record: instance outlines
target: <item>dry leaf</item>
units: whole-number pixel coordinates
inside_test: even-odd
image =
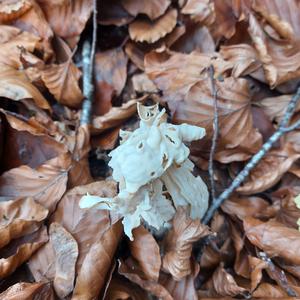
[[[258,285],[261,281],[262,277],[263,276],[262,271],[268,267],[267,262],[252,256],[249,256],[248,258],[250,267],[251,269],[251,292],[252,292],[256,289]]]
[[[177,14],[178,14],[176,9],[171,9],[164,15],[155,21],[151,21],[147,19],[138,19],[129,25],[129,34],[132,39],[139,42],[144,42],[153,43],[157,41],[161,38],[165,36],[173,30],[176,25],[177,19]]]
[[[21,300],[19,299],[28,300],[34,299],[37,300],[52,300],[54,299],[54,295],[50,283],[46,283],[42,282],[35,283],[19,282],[21,283],[17,283],[10,287],[5,291],[0,294],[0,300]]]
[[[2,174],[0,178],[0,188],[1,200],[9,200],[22,197],[31,197],[46,208],[51,212],[53,211],[57,203],[61,198],[65,191],[68,177],[68,169],[70,166],[70,157],[66,154],[64,154],[59,157],[52,159],[35,169],[23,165],[23,166],[10,170]]]
[[[234,296],[245,293],[246,291],[247,290],[242,287],[238,286],[233,276],[228,273],[220,263],[220,265],[215,271],[213,275],[213,284],[214,288],[218,294],[218,295],[225,296]]]
[[[56,294],[61,298],[68,296],[72,291],[74,286],[75,272],[75,265],[77,260],[78,254],[78,246],[76,241],[71,234],[67,231],[58,223],[53,222],[50,226],[49,233],[50,237],[50,241],[53,247],[55,255],[55,276],[53,284]]]
[[[49,4],[46,2],[42,2],[41,6],[46,16],[47,20],[51,26],[56,35],[63,38],[68,41],[72,49],[77,43],[79,39],[80,35],[84,28],[89,18],[92,11],[92,0],[77,0],[75,1],[67,1],[62,5],[56,4],[58,5]]]
[[[108,181],[99,181],[83,186],[79,186],[68,191],[60,201],[54,214],[51,219],[51,221],[61,224],[74,238],[78,244],[79,256],[76,265],[76,273],[80,270],[84,260],[92,245],[100,240],[103,234],[110,227],[110,219],[109,212],[105,210],[101,211],[94,209],[84,210],[79,208],[79,202],[83,195],[89,193],[101,196],[114,196],[116,192],[116,187],[115,183]],[[30,269],[34,277],[37,281],[46,280],[53,280],[55,275],[54,263],[55,257],[50,241],[34,255],[29,262]]]
[[[1,236],[0,247],[1,248],[5,246],[12,240],[33,232],[37,230],[40,226],[42,221],[47,217],[48,211],[42,206],[38,204],[30,198],[23,199],[19,199],[14,201],[10,201],[0,202],[0,232]]]
[[[239,193],[248,195],[249,194],[258,193],[266,190],[276,184],[281,178],[284,173],[286,173],[291,166],[300,156],[300,154],[296,152],[290,143],[286,143],[283,149],[275,150],[270,150],[266,155],[259,163],[250,173],[249,177],[242,186],[237,189]]]
[[[100,240],[94,243],[90,249],[84,260],[81,268],[78,274],[72,298],[72,300],[89,299],[93,299],[97,298],[101,290],[105,283],[106,276],[109,270],[113,260],[114,254],[116,250],[123,233],[121,222],[117,222],[108,229],[103,235]]]
[[[133,230],[133,236],[134,240],[130,242],[129,246],[131,254],[138,262],[141,267],[141,269],[149,280],[158,281],[159,273],[161,265],[161,260],[159,247],[154,238],[141,224],[139,227]]]
[[[147,280],[144,275],[135,261],[130,258],[125,261],[119,261],[119,265],[118,272],[122,275],[124,276],[132,282],[136,283],[137,284],[143,289],[149,292],[154,295],[160,299],[165,300],[173,300],[173,298],[167,289],[162,285],[161,284],[154,281]]]
[[[288,262],[295,264],[300,264],[300,257],[299,253],[300,249],[300,232],[296,229],[287,227],[283,224],[273,220],[267,222],[263,222],[258,220],[251,217],[244,218],[244,225],[245,233],[250,242],[267,253],[268,256],[273,257],[278,256],[284,258]]]
[[[175,280],[179,280],[192,273],[190,257],[191,257],[193,243],[206,235],[210,234],[209,229],[198,220],[193,220],[188,217],[187,213],[184,208],[179,208],[173,220],[173,227],[168,233],[164,241],[165,247],[165,254],[163,258],[163,269],[171,273]]]
[[[9,1],[5,1],[9,3],[5,3],[1,2],[0,5],[0,22],[3,23],[7,23],[16,19],[23,14],[29,9],[31,8],[31,4],[30,1],[26,0],[22,0],[20,1],[16,0],[11,2]]]
[[[45,109],[51,109],[47,101],[39,91],[38,89],[31,84],[29,80],[23,72],[8,67],[0,66],[0,96],[8,98],[17,101],[28,98],[32,98],[38,107]]]
[[[0,259],[0,278],[2,279],[15,271],[18,266],[19,266],[31,257],[34,252],[44,244],[47,242],[48,238],[47,234],[47,230],[44,225],[42,228],[35,232],[31,233],[31,234],[12,241],[12,243],[1,249],[1,256],[4,257]]]
[[[108,129],[113,128],[119,125],[125,121],[127,119],[136,113],[137,108],[136,107],[136,102],[141,101],[146,98],[144,97],[140,99],[133,99],[124,104],[120,107],[115,107],[111,108],[109,112],[102,116],[94,117],[93,120],[92,124],[91,133],[94,134],[100,133]]]
[[[151,1],[143,0],[145,1],[137,0],[122,0],[121,2],[123,7],[133,16],[137,16],[139,14],[144,14],[148,16],[151,20],[153,20],[161,16],[166,10],[169,6],[171,2],[170,0],[157,0]]]
[[[73,64],[71,56],[67,62],[58,65],[54,64],[45,68],[42,72],[42,79],[47,87],[51,93],[55,96],[56,100],[62,104],[72,107],[78,108],[83,100],[83,96],[80,87],[79,89],[78,81],[81,77],[81,73],[77,67]]]
[[[273,284],[267,283],[263,283],[258,286],[258,288],[252,293],[253,297],[258,298],[266,298],[277,299],[275,298],[284,299],[290,299],[292,298],[287,298],[287,294],[278,286]]]
[[[214,7],[214,2],[213,4],[211,0],[187,0],[181,12],[184,14],[190,15],[192,20],[202,23],[207,24],[209,24],[215,20]]]

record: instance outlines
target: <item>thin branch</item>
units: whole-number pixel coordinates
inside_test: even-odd
[[[265,252],[259,252],[258,254],[259,258],[266,262],[271,273],[274,278],[286,292],[290,297],[296,297],[298,296],[296,292],[290,287],[288,283],[287,278],[284,271],[282,270],[277,270],[274,264],[270,258],[269,258]]]
[[[82,52],[83,62],[83,93],[85,98],[83,104],[82,108],[80,124],[82,125],[86,124],[90,124],[91,121],[91,117],[94,94],[93,76],[94,70],[94,63],[96,47],[97,39],[97,0],[93,0],[93,25],[92,46],[87,39],[84,43]]]
[[[213,202],[215,202],[216,194],[215,184],[214,177],[214,170],[213,161],[215,153],[218,135],[218,114],[217,97],[217,93],[214,76],[214,69],[213,65],[210,65],[209,70],[209,75],[211,82],[211,88],[214,104],[214,110],[213,129],[213,133],[212,144],[209,157],[209,164],[208,168],[210,179],[212,198]]]
[[[238,174],[229,187],[221,193],[213,203],[202,220],[203,224],[208,224],[215,212],[222,204],[244,181],[248,176],[250,172],[260,161],[272,147],[277,140],[285,133],[287,128],[293,128],[292,126],[286,127],[290,120],[295,110],[297,102],[300,97],[300,86],[295,94],[289,103],[283,119],[282,120],[278,128],[275,132],[256,154],[255,154],[245,166],[242,171]]]

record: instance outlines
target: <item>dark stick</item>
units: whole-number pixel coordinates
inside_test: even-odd
[[[209,70],[209,74],[211,82],[211,87],[214,104],[214,110],[213,129],[213,133],[212,144],[210,153],[209,158],[209,164],[208,168],[210,179],[212,197],[213,203],[215,202],[216,192],[215,187],[214,174],[214,170],[213,161],[216,148],[217,141],[218,135],[218,115],[217,96],[217,92],[215,84],[214,73],[214,69],[213,65],[210,65]]]
[[[84,43],[82,52],[83,62],[83,93],[85,98],[83,103],[82,108],[80,123],[82,125],[91,123],[91,118],[94,92],[93,77],[94,63],[96,47],[97,37],[97,1],[93,0],[93,28],[92,43],[92,47],[87,39]]]
[[[275,132],[256,154],[254,155],[232,182],[230,186],[219,195],[215,201],[214,201],[202,220],[202,224],[208,224],[215,212],[222,204],[241,184],[248,176],[250,172],[260,161],[272,147],[277,140],[285,133],[289,131],[286,129],[291,129],[290,131],[294,129],[294,125],[287,127],[286,126],[289,122],[291,118],[296,107],[297,102],[300,97],[300,86],[295,94],[289,103],[283,119],[282,120],[278,128]],[[298,120],[295,124],[299,122]]]

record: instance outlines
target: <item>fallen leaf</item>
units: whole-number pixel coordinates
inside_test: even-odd
[[[251,270],[251,292],[252,292],[256,289],[258,285],[261,281],[263,276],[262,271],[267,268],[267,263],[264,261],[258,258],[251,256],[249,256],[248,259]]]
[[[146,19],[137,19],[129,25],[129,34],[131,39],[135,41],[153,43],[157,41],[161,38],[165,36],[173,30],[176,25],[177,19],[178,14],[176,9],[170,9],[165,14],[155,21],[151,21]]]
[[[153,20],[159,17],[164,14],[166,10],[172,2],[169,0],[160,0],[148,1],[126,0],[122,0],[121,2],[123,7],[133,16],[137,16],[139,14],[144,14],[148,16],[151,20]]]
[[[104,233],[110,227],[110,219],[109,212],[105,210],[90,209],[86,210],[79,208],[79,200],[87,193],[88,193],[102,197],[113,197],[116,193],[116,184],[110,181],[99,181],[87,185],[75,187],[67,192],[60,201],[55,212],[50,221],[61,224],[74,238],[78,244],[79,254],[76,266],[76,274],[78,273],[87,254],[90,250],[93,244],[99,241]],[[29,261],[29,267],[36,281],[49,280],[53,281],[55,274],[55,270],[54,265],[55,255],[50,241],[45,246],[41,247]]]
[[[193,220],[188,217],[187,213],[184,208],[179,208],[173,220],[173,227],[168,233],[164,240],[164,244],[165,254],[163,258],[163,269],[169,272],[173,276],[175,280],[179,280],[192,273],[191,262],[190,258],[191,256],[193,243],[206,235],[211,234],[207,226],[201,224],[200,220]]]
[[[10,201],[0,202],[0,232],[1,236],[0,247],[1,248],[5,246],[14,239],[18,238],[24,235],[29,234],[37,230],[40,226],[42,221],[46,218],[48,214],[48,210],[42,206],[36,203],[33,199],[29,198],[21,199]]]
[[[212,1],[208,0],[187,0],[181,11],[184,14],[190,15],[191,19],[197,22],[207,24],[211,24],[215,19],[214,7],[214,3]]]
[[[162,285],[161,284],[154,281],[147,280],[145,276],[137,264],[133,259],[130,258],[125,261],[119,261],[119,265],[118,272],[122,275],[124,276],[132,282],[137,284],[143,289],[149,292],[154,295],[160,299],[165,300],[173,300],[173,298],[167,289]]]
[[[251,217],[246,217],[244,220],[244,225],[245,233],[250,242],[256,246],[261,249],[270,257],[274,257],[278,256],[284,258],[288,262],[295,264],[300,264],[299,252],[300,250],[300,232],[296,229],[287,227],[283,224],[273,220],[267,222],[263,222]]]
[[[92,245],[84,260],[81,268],[78,274],[72,298],[72,300],[87,299],[93,299],[97,298],[102,288],[105,283],[106,276],[112,263],[114,256],[116,250],[123,233],[121,222],[117,222],[108,229],[99,240]]]
[[[45,68],[42,72],[41,78],[51,93],[55,96],[56,100],[62,104],[72,107],[78,108],[83,100],[83,95],[79,87],[78,82],[81,76],[81,73],[74,63],[73,63],[71,54],[70,52],[70,57],[65,63],[59,64],[53,64]]]
[[[7,23],[16,19],[23,14],[29,9],[31,8],[31,4],[30,1],[26,0],[22,0],[20,1],[16,0],[11,2],[5,3],[1,2],[0,5],[0,22],[3,23]]]
[[[54,299],[54,295],[50,283],[40,282],[35,283],[19,282],[21,283],[17,283],[10,287],[5,291],[0,294],[0,300],[18,300],[22,299],[27,300],[33,299],[40,300],[52,300]]]
[[[149,280],[158,281],[159,273],[161,265],[161,260],[159,247],[152,235],[141,225],[137,228],[133,230],[133,236],[134,240],[129,242],[129,246],[131,254],[137,261],[141,265],[141,269]]]
[[[92,149],[93,148],[97,148],[97,147],[102,150],[110,150],[114,149],[119,137],[119,135],[120,127],[116,127],[106,132],[101,134],[102,135],[92,137],[91,142]]]
[[[212,278],[213,278],[213,285],[218,295],[225,296],[236,296],[240,294],[246,293],[246,289],[242,287],[238,286],[233,276],[228,273],[220,263],[220,265],[215,271]]]
[[[261,283],[258,287],[253,293],[253,297],[258,298],[269,298],[274,299],[278,298],[283,299],[289,299],[291,298],[286,298],[287,296],[287,294],[278,286],[274,284],[266,283]]]
[[[44,244],[46,243],[48,239],[47,230],[45,226],[38,230],[30,234],[20,238],[14,240],[4,248],[1,249],[1,254],[2,258],[0,260],[0,278],[2,279],[15,271],[18,266],[19,266],[31,257],[34,252]]]
[[[53,247],[55,255],[55,276],[53,284],[56,294],[61,298],[68,296],[72,291],[74,286],[75,272],[75,267],[78,255],[78,246],[76,241],[71,234],[67,231],[58,223],[53,222],[50,226],[49,232],[50,238],[51,243]]]
[[[41,3],[41,6],[46,16],[47,21],[48,21],[56,35],[63,38],[68,41],[71,47],[73,49],[79,40],[80,35],[85,27],[86,23],[90,17],[93,7],[92,5],[93,1],[91,0],[78,0],[74,1],[67,1],[61,5],[62,4],[53,5],[52,3],[44,2]]]
[[[281,178],[283,174],[287,172],[292,165],[300,156],[300,154],[296,152],[290,143],[286,143],[282,149],[270,150],[266,155],[252,171],[251,171],[249,176],[242,186],[237,189],[239,193],[247,195],[264,191],[276,184]]]
[[[154,84],[148,77],[145,73],[139,73],[141,74],[137,74],[132,77],[132,82],[134,90],[139,93],[154,93],[159,92]]]
[[[97,134],[102,132],[108,129],[113,128],[121,124],[122,122],[130,117],[136,113],[137,108],[136,103],[139,101],[141,101],[146,98],[144,97],[141,99],[133,99],[124,104],[120,107],[115,107],[111,108],[109,112],[102,116],[94,117],[92,123],[91,134]]]
[[[17,101],[27,98],[32,98],[38,107],[45,109],[51,109],[47,101],[39,91],[37,88],[32,85],[23,72],[8,67],[0,66],[0,96],[8,98]]]
[[[70,165],[70,157],[66,154],[61,155],[61,156],[48,161],[44,164],[35,169],[23,165],[23,166],[10,170],[2,174],[0,178],[0,187],[1,201],[9,200],[22,197],[31,197],[46,208],[51,212],[53,211],[57,203],[61,198],[65,191],[68,177],[68,169]]]

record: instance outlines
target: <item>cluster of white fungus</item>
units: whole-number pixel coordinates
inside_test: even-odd
[[[105,198],[89,195],[84,196],[80,202],[80,208],[96,207],[100,209],[107,209],[114,210],[122,216],[125,234],[132,240],[132,229],[138,227],[143,219],[148,225],[160,230],[173,217],[178,206],[190,206],[190,214],[192,218],[201,218],[207,210],[208,204],[208,192],[205,184],[200,177],[195,177],[192,173],[194,165],[188,158],[189,148],[182,142],[189,142],[200,139],[205,135],[205,129],[187,124],[175,125],[167,123],[167,116],[164,109],[160,112],[157,104],[149,107],[138,104],[138,112],[141,120],[139,128],[132,132],[126,131],[120,131],[121,142],[119,146],[110,153],[111,158],[109,165],[113,170],[112,176],[119,184],[119,194],[113,198]]]

